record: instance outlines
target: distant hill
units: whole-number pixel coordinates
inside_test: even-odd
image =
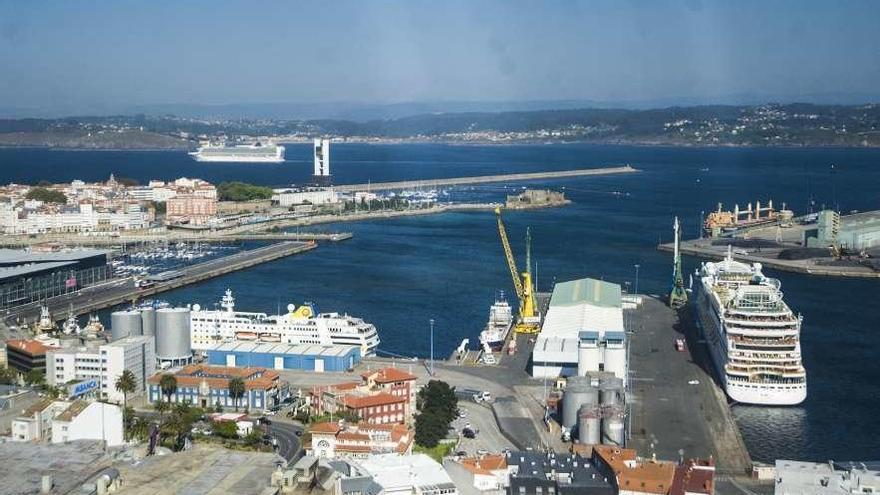
[[[752,105],[709,105],[653,109],[573,108],[492,112],[482,111],[431,113],[363,121],[355,119],[255,119],[197,118],[168,115],[156,116],[71,117],[60,119],[0,119],[0,146],[57,146],[76,147],[78,142],[85,147],[192,147],[200,139],[221,136],[269,136],[293,140],[317,136],[328,136],[355,141],[399,141],[497,143],[554,142],[591,142],[637,144],[748,146],[880,146],[880,104],[826,105],[795,103]]]

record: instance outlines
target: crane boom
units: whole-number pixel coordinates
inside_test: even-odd
[[[497,219],[498,229],[507,262],[519,302],[519,318],[514,329],[520,333],[537,333],[540,329],[541,316],[538,311],[532,288],[531,272],[527,271],[521,274],[518,271],[502,218],[500,208],[495,208]],[[530,231],[527,240],[530,260]]]
[[[512,277],[517,297],[522,300],[524,293],[524,289],[520,279],[518,270],[516,266],[504,224],[501,215],[500,209],[496,208],[495,212],[496,212],[498,228],[509,270]]]

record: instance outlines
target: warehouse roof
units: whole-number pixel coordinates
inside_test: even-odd
[[[52,262],[24,264],[10,267],[0,267],[0,280],[24,276],[52,270],[53,271],[68,266],[76,265],[76,262],[72,261],[60,261],[58,262]]]
[[[554,288],[550,303],[551,308],[555,306],[567,306],[588,303],[594,306],[621,308],[621,290],[619,285],[599,280],[588,278],[584,278],[567,282],[557,283]]]
[[[344,357],[355,351],[359,352],[359,346],[332,345],[328,346],[320,345],[310,345],[306,344],[298,345],[263,343],[243,342],[231,342],[227,343],[219,344],[208,350],[208,352],[243,352],[273,354],[298,355],[303,356]]]
[[[108,250],[88,249],[82,249],[48,252],[34,252],[25,250],[7,249],[0,249],[0,264],[12,264],[43,263],[67,261],[77,261],[97,256],[110,254]]]

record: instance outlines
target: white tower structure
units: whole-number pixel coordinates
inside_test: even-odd
[[[327,186],[331,183],[330,164],[330,140],[323,138],[314,138],[314,170],[313,179],[316,185],[323,186]]]

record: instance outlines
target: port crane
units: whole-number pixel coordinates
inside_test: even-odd
[[[519,302],[519,316],[514,328],[517,333],[537,334],[540,330],[541,317],[535,300],[534,291],[530,268],[523,272],[518,271],[503,221],[500,208],[495,209],[499,234],[508,266]],[[527,237],[527,248],[528,258],[530,264],[530,233]]]

